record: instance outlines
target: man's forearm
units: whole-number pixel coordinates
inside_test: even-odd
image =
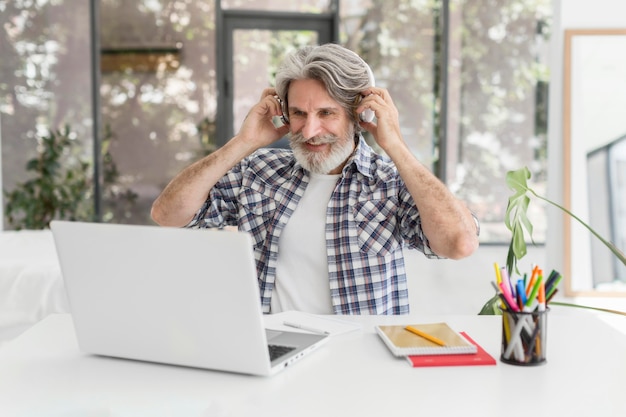
[[[433,251],[440,256],[455,259],[459,259],[470,255],[478,246],[478,242],[476,224],[471,213],[465,204],[452,195],[445,185],[414,157],[408,148],[404,144],[387,152],[395,164],[412,197],[419,211],[423,230]]]
[[[163,226],[181,227],[187,225],[206,200],[211,189],[232,167],[252,152],[244,143],[234,138],[233,139],[213,153],[194,163],[179,173],[165,188],[153,204],[151,211],[151,216],[156,223]]]

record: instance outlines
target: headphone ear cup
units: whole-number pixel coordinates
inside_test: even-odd
[[[359,116],[360,120],[364,122],[369,122],[368,123],[373,121],[375,116],[375,112],[373,110],[369,109],[365,109],[364,111],[359,114]],[[371,87],[375,87],[375,80],[373,72],[368,64],[364,61],[363,62],[366,68],[369,78],[369,82]]]
[[[285,104],[285,102],[279,99],[282,113],[281,120],[285,125],[289,125],[290,124],[288,116],[288,113]]]
[[[364,122],[368,122],[368,123],[373,121],[375,116],[375,112],[373,110],[369,109],[365,109],[364,111],[359,114],[359,116],[360,120]]]

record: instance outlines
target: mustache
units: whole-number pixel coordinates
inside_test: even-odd
[[[322,144],[333,143],[337,142],[339,138],[336,135],[328,134],[311,138],[305,138],[300,132],[291,136],[291,143],[296,144],[302,144],[308,142],[318,145]]]

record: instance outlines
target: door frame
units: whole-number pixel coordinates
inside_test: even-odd
[[[339,36],[339,0],[330,0],[330,12],[318,14],[251,10],[221,9],[221,0],[216,0],[216,72],[217,98],[216,121],[216,141],[218,146],[222,146],[234,135],[233,128],[234,117],[233,112],[233,33],[236,29],[286,31],[304,30],[317,32],[319,44],[338,42]]]

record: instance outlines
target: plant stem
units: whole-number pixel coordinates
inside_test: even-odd
[[[622,264],[626,265],[626,256],[613,244],[605,239],[594,230],[582,220],[580,218],[564,207],[546,198],[539,195],[533,190],[527,187],[526,186],[526,190],[532,193],[536,197],[560,209],[565,212],[580,223],[582,225],[603,243],[615,254],[622,263]]]
[[[622,315],[626,316],[626,312],[622,312],[622,311],[604,308],[595,307],[580,305],[571,303],[552,301],[551,300],[550,305],[557,305],[567,307],[573,307],[593,310],[598,311],[606,312],[616,314]]]

